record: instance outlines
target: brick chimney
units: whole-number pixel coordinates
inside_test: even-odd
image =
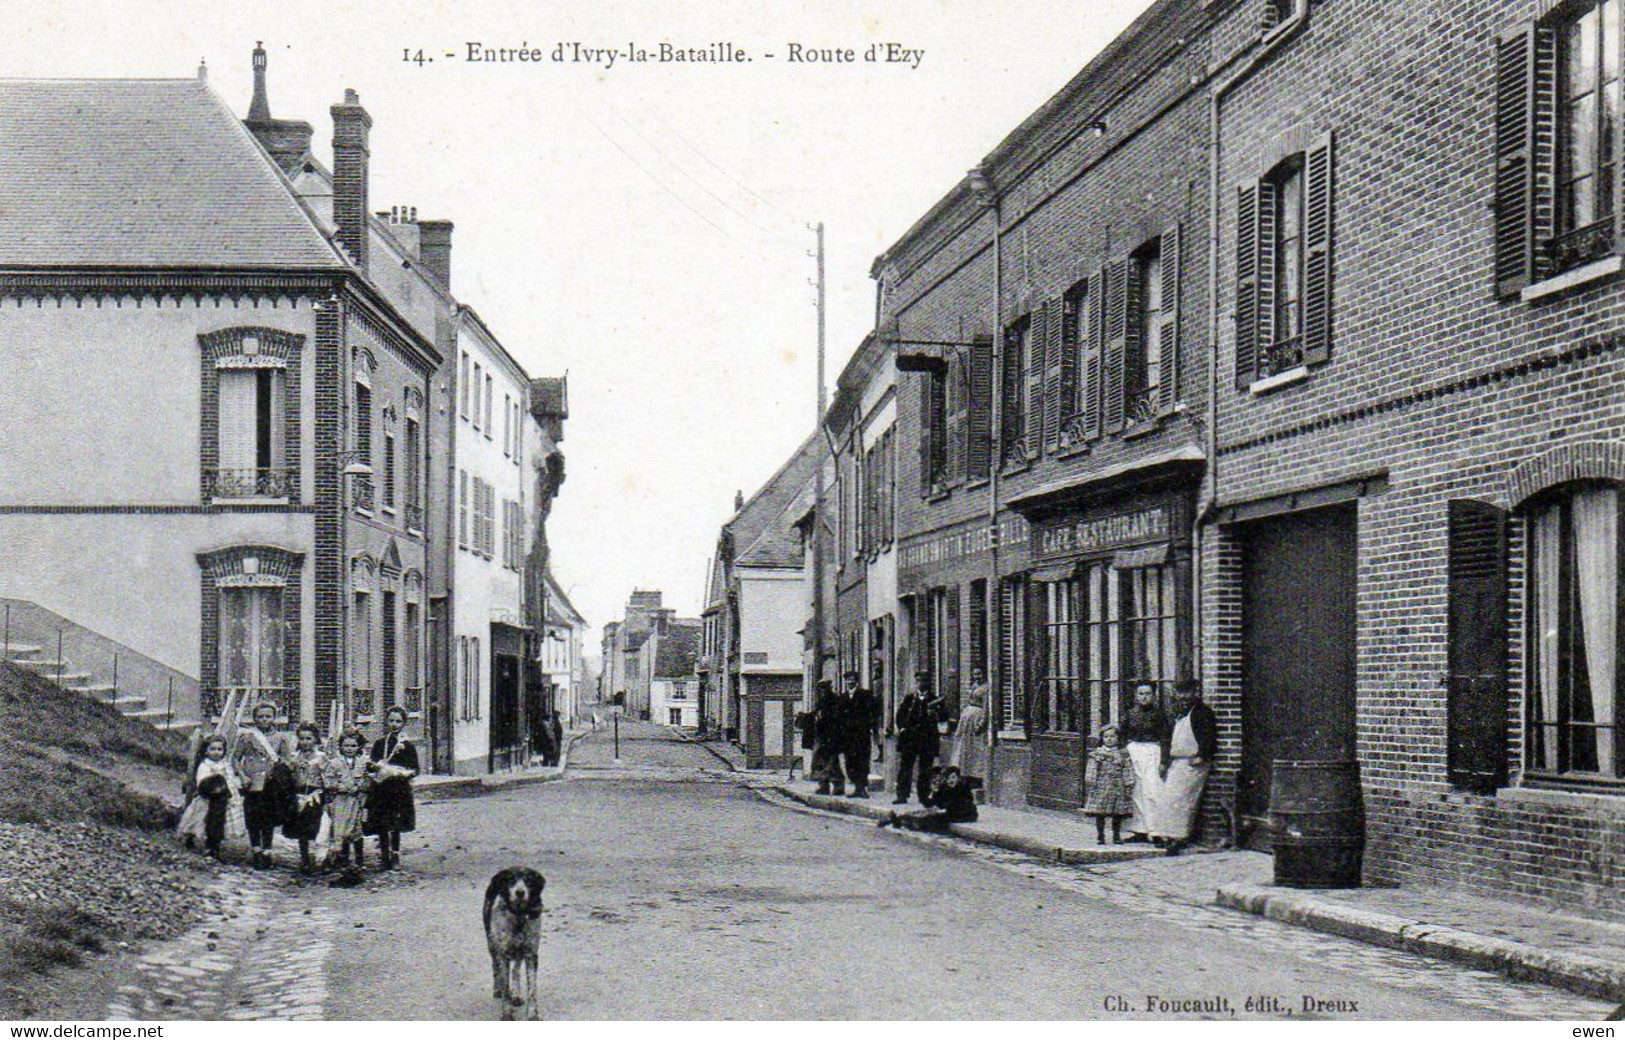
[[[258,42],[252,54],[254,81],[254,91],[248,115],[244,124],[287,175],[294,175],[309,152],[313,136],[313,129],[309,123],[296,120],[279,120],[272,117],[269,106],[266,80],[267,70],[267,56],[262,44]]]
[[[355,90],[346,88],[344,102],[332,106],[330,110],[334,126],[333,149],[333,217],[338,242],[348,253],[353,263],[365,274],[368,268],[368,191],[369,133],[372,121]]]
[[[451,285],[451,254],[454,223],[449,220],[424,220],[418,222],[419,234],[419,263],[438,284],[449,292]]]

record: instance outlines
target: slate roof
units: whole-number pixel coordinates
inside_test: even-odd
[[[32,266],[279,268],[345,268],[345,263],[302,206],[267,155],[221,99],[200,80],[13,80],[0,80],[0,266]]]
[[[801,537],[795,526],[800,515],[805,512],[805,505],[798,511],[795,507],[807,494],[823,454],[823,444],[820,434],[816,433],[801,444],[789,460],[745,505],[726,527],[735,539],[736,552],[734,562],[736,566],[779,567],[802,567]]]
[[[700,639],[700,621],[691,619],[674,619],[659,640],[652,678],[681,678],[691,676],[695,671]]]

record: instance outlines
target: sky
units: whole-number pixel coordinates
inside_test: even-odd
[[[0,39],[0,77],[190,77],[206,61],[210,83],[242,115],[252,92],[251,48],[265,41],[272,115],[311,121],[324,159],[331,143],[330,106],[353,87],[372,116],[370,191],[373,209],[416,205],[420,217],[454,220],[453,294],[475,307],[532,376],[568,374],[567,479],[548,524],[555,569],[563,588],[595,628],[617,616],[633,588],[658,588],[684,616],[699,613],[708,558],[738,490],[751,495],[813,429],[816,417],[815,222],[826,225],[827,372],[830,385],[874,321],[871,263],[1005,136],[1147,7],[1150,0],[699,0],[559,2],[313,2],[170,4],[99,2],[92,18],[80,0],[25,0],[29,16],[10,19]],[[681,49],[742,49],[751,62],[628,62],[625,52],[641,47],[655,60],[662,43]],[[468,61],[470,48],[531,52],[539,61]],[[872,44],[921,52],[890,63],[863,61]],[[620,51],[612,65],[586,48]]]

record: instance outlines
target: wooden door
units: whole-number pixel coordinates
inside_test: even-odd
[[[1256,521],[1244,526],[1242,760],[1237,782],[1237,808],[1246,845],[1257,848],[1267,845],[1271,763],[1277,759],[1326,760],[1353,758],[1355,753],[1357,520],[1355,504],[1351,503]]]

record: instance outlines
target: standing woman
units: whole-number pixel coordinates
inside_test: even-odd
[[[328,758],[322,769],[323,793],[331,823],[331,842],[341,864],[349,866],[352,845],[355,853],[355,866],[365,866],[362,824],[366,795],[371,783],[368,770],[368,762],[362,754],[363,738],[359,731],[349,728],[339,738],[337,754]]]
[[[297,746],[292,763],[295,781],[295,809],[283,825],[284,837],[297,841],[300,851],[301,873],[313,873],[312,844],[319,836],[323,817],[323,773],[328,757],[319,747],[320,731],[313,722],[301,722],[296,729]]]
[[[260,702],[252,710],[252,724],[238,731],[233,763],[242,785],[243,810],[247,828],[253,867],[272,866],[272,845],[276,827],[284,822],[284,813],[293,782],[292,772],[288,764],[292,751],[287,734],[277,729],[278,708],[269,702]]]
[[[1150,837],[1156,802],[1162,787],[1163,746],[1170,732],[1170,723],[1157,701],[1156,689],[1151,682],[1141,681],[1135,685],[1134,701],[1122,722],[1122,738],[1126,745],[1134,775],[1132,794],[1133,812],[1129,820],[1130,842],[1148,842]]]
[[[396,704],[387,710],[385,719],[386,735],[372,744],[368,769],[374,780],[367,802],[366,833],[378,835],[382,868],[388,869],[399,865],[400,835],[415,829],[415,806],[411,781],[419,773],[420,764],[415,746],[401,734],[408,722],[405,709]]]

